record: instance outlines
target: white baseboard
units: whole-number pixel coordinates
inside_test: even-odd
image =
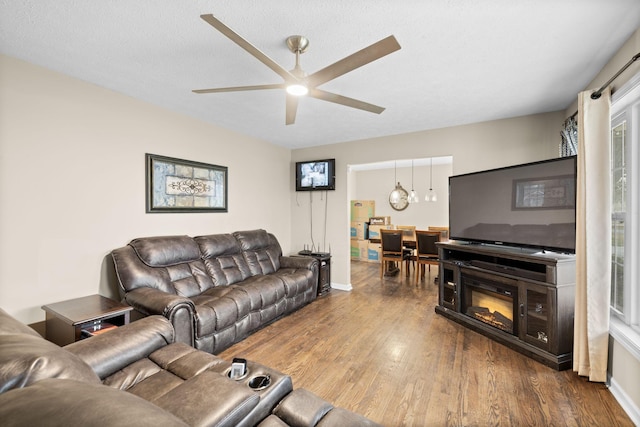
[[[626,393],[617,383],[614,378],[610,378],[610,384],[609,389],[614,397],[636,426],[640,426],[640,409],[629,397]]]
[[[352,291],[353,288],[351,284],[343,284],[332,282],[331,284],[331,288],[333,289],[345,291]]]

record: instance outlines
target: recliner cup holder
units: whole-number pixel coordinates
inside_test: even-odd
[[[265,389],[270,386],[271,382],[271,379],[269,375],[259,375],[252,378],[248,381],[248,386],[252,389],[256,391],[259,391]]]
[[[248,376],[249,372],[249,369],[246,369],[244,374],[238,377],[236,377],[232,378],[231,375],[232,370],[231,369],[227,372],[227,376],[232,379],[238,381],[244,379]]]

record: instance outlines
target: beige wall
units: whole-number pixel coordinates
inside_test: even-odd
[[[355,198],[357,186],[348,181],[348,165],[401,159],[424,158],[435,156],[453,156],[452,174],[457,174],[558,157],[560,138],[559,130],[564,118],[563,112],[549,113],[405,134],[295,150],[292,154],[292,162],[325,158],[336,158],[336,190],[327,192],[326,241],[332,250],[332,283],[345,288],[350,288],[349,237],[349,200]],[[310,241],[311,225],[309,219],[313,215],[314,240],[318,240],[325,231],[325,207],[318,194],[311,204],[308,195],[298,196],[291,184],[292,198],[291,207],[292,229],[291,248],[297,251]],[[379,191],[387,195],[390,189],[386,186]],[[443,193],[442,203],[447,199]]]
[[[7,57],[0,58],[0,306],[22,321],[29,323],[44,320],[43,304],[100,292],[111,296],[105,260],[111,249],[122,246],[135,237],[178,234],[194,235],[227,232],[245,229],[264,228],[276,235],[287,253],[290,240],[290,150],[221,129],[51,71]],[[221,165],[229,167],[229,213],[145,214],[145,156],[146,152]]]

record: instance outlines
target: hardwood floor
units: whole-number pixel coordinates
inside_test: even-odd
[[[569,370],[558,372],[439,315],[433,311],[437,301],[437,288],[433,281],[438,269],[433,266],[424,281],[416,283],[413,275],[379,278],[379,265],[352,261],[352,292],[334,291],[298,311],[268,326],[219,355],[224,358],[246,357],[291,375],[295,388],[306,388],[335,405],[352,410],[386,426],[633,426],[631,421],[604,384],[589,382]]]

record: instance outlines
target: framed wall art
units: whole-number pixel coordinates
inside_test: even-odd
[[[227,167],[180,159],[146,153],[146,213],[206,212],[228,212],[227,199]]]

